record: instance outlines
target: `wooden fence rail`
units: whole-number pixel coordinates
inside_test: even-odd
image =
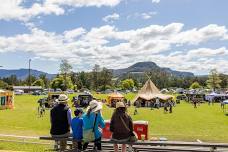
[[[128,142],[118,142],[118,144],[123,144],[132,145],[133,151],[136,152],[147,152],[145,151],[151,152],[149,151],[158,152],[156,151],[165,152],[173,152],[177,151],[188,152],[228,152],[228,143],[206,143],[190,142],[170,141],[139,141],[134,143]],[[102,145],[102,152],[112,152],[113,150],[113,144],[117,142],[115,142],[108,140],[103,140],[101,141]],[[40,140],[44,140],[67,141],[72,144],[72,139],[71,137],[67,138],[62,138],[44,137],[40,137]],[[87,151],[95,151],[93,150],[93,146],[94,145],[90,144]],[[73,150],[69,150],[66,152],[74,152],[75,150],[71,149]]]

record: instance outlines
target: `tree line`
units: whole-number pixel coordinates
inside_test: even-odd
[[[151,71],[147,71],[143,74],[131,73],[127,73],[118,78],[114,78],[112,71],[104,67],[100,67],[99,65],[95,65],[92,70],[93,71],[87,72],[84,71],[80,72],[73,72],[72,67],[68,61],[69,60],[62,60],[59,67],[59,73],[50,81],[45,74],[41,74],[38,78],[32,75],[30,76],[31,86],[40,86],[43,88],[51,88],[55,89],[59,88],[64,91],[68,89],[78,90],[83,89],[88,89],[98,91],[103,91],[107,89],[118,89],[131,90],[134,88],[139,88],[150,78],[155,84],[159,89],[166,88],[174,87],[183,88],[190,88],[194,89],[199,88],[209,88],[213,89],[226,88],[228,87],[228,75],[218,73],[216,69],[211,70],[208,76],[180,77],[171,75],[165,72],[158,69]],[[18,79],[16,75],[11,75],[10,77],[0,78],[0,88],[12,90],[12,86],[16,86],[23,85],[21,86],[29,85],[29,76],[24,80]]]

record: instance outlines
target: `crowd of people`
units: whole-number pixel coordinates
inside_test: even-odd
[[[73,119],[71,110],[67,104],[69,99],[66,94],[61,94],[58,99],[58,104],[51,109],[50,115],[51,125],[50,134],[54,137],[59,138],[73,136],[73,147],[78,151],[82,151],[87,149],[89,142],[94,142],[94,148],[97,152],[102,150],[101,141],[102,133],[102,129],[106,126],[102,114],[102,103],[95,100],[90,101],[89,105],[85,113],[80,108],[76,108],[74,112],[75,117]],[[120,141],[130,141],[131,137],[134,136],[133,129],[133,123],[131,117],[127,114],[126,110],[127,110],[126,106],[124,102],[117,102],[115,111],[113,113],[110,123],[110,130],[112,133],[112,140],[117,142]],[[66,141],[56,141],[55,148],[59,145],[60,147],[60,151],[64,151],[67,145]],[[119,148],[117,144],[114,144],[114,151],[117,152]],[[126,146],[124,143],[122,146],[122,152],[126,152]]]
[[[172,100],[168,100],[168,102],[165,102],[163,105],[164,109],[164,113],[169,113],[167,112],[172,113],[173,111],[173,106],[175,106],[174,102]]]
[[[173,107],[175,106],[175,102],[171,99],[166,100],[168,101],[162,102],[161,102],[159,98],[155,98],[155,100],[144,101],[144,102],[143,106],[142,103],[140,101],[136,100],[135,102],[135,106],[134,115],[138,114],[138,112],[137,108],[144,107],[149,107],[152,109],[150,110],[157,109],[158,109],[162,107],[164,108],[164,113],[168,113],[166,112],[172,113],[173,111]]]

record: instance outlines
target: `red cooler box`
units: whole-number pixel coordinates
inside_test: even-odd
[[[137,134],[138,135],[138,139],[140,140],[142,139],[142,135],[143,135],[145,136],[145,140],[148,140],[148,121],[135,121],[133,122],[134,126],[134,130]],[[110,131],[110,120],[105,120],[105,128],[103,128],[103,133],[102,138],[107,139],[111,139],[112,133]]]
[[[148,121],[135,121],[133,122],[134,124],[134,130],[137,134],[138,135],[138,139],[141,140],[142,139],[142,135],[144,135],[145,139],[144,137],[144,140],[148,140]]]
[[[112,133],[110,131],[110,120],[105,120],[105,128],[103,128],[103,133],[102,138],[107,139],[111,139]]]

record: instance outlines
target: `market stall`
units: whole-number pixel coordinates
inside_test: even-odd
[[[11,91],[0,90],[0,109],[13,109],[14,107],[14,93]]]
[[[115,92],[110,94],[109,94],[107,98],[107,104],[112,107],[115,107],[116,106],[116,102],[119,102],[123,100],[124,98],[124,97],[121,93]]]

